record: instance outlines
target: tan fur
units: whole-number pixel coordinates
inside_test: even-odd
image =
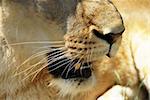
[[[56,41],[64,39],[64,33],[67,32],[67,35],[65,35],[66,47],[68,46],[67,42],[69,41],[71,33],[75,34],[75,36],[84,37],[92,29],[105,30],[107,34],[107,28],[112,28],[116,26],[115,32],[122,28],[117,26],[121,26],[121,22],[120,18],[115,15],[114,22],[109,23],[109,20],[102,25],[98,24],[99,20],[102,21],[105,17],[96,16],[93,22],[99,25],[97,26],[86,27],[84,31],[82,27],[83,23],[80,27],[71,27],[71,24],[76,23],[82,23],[83,21],[87,22],[91,18],[90,14],[89,7],[97,7],[97,3],[93,4],[83,3],[85,17],[83,14],[83,19],[79,17],[76,21],[71,17],[67,20],[71,20],[66,30],[64,27],[66,22],[61,21],[54,18],[53,20],[50,18],[46,19],[42,12],[35,12],[32,4],[25,4],[18,0],[12,0],[12,2],[8,0],[2,0],[1,12],[0,13],[1,18],[0,23],[0,32],[1,30],[0,37],[0,100],[62,100],[94,100],[101,95],[100,100],[111,100],[113,96],[117,94],[121,99],[115,99],[118,100],[124,100],[124,96],[121,90],[127,87],[127,98],[132,98],[132,96],[135,96],[139,86],[139,80],[143,81],[150,93],[150,65],[149,63],[150,59],[149,52],[150,48],[149,43],[150,45],[149,27],[150,23],[149,14],[149,10],[150,2],[147,0],[113,0],[114,5],[115,5],[121,14],[123,18],[126,30],[123,34],[122,39],[121,46],[119,41],[115,44],[120,47],[116,54],[111,59],[105,56],[97,61],[93,63],[93,67],[96,81],[93,87],[87,86],[84,91],[80,92],[75,95],[65,95],[61,92],[59,87],[54,84],[56,80],[53,76],[49,74],[47,68],[43,69],[32,81],[34,74],[26,78],[28,72],[26,72],[19,74],[18,73],[23,71],[29,67],[37,63],[41,59],[45,57],[44,55],[30,60],[18,69],[17,68],[29,57],[36,52],[37,48],[38,48],[50,45],[47,43],[39,44],[39,43],[14,44],[12,43],[19,43],[33,41]],[[36,66],[30,73],[34,72],[35,70],[40,69],[43,65],[47,63],[45,59],[44,61]],[[77,7],[77,16],[81,16],[82,12],[80,5],[76,5]],[[56,3],[51,0],[43,0],[43,2],[49,1],[50,4]],[[98,41],[96,38],[91,35],[91,39]],[[72,4],[66,0],[64,0],[65,3]],[[81,2],[85,2],[89,0],[81,0]],[[99,56],[93,56],[96,60]],[[76,37],[71,40],[79,39]],[[115,86],[116,83],[120,86]],[[98,13],[102,13],[99,10]],[[100,0],[94,0],[97,1],[102,1]],[[95,10],[95,14],[97,14]],[[77,30],[81,30],[80,32]],[[72,30],[74,31],[67,31]]]

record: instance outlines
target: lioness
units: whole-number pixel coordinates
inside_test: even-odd
[[[0,19],[1,25],[0,41],[1,46],[0,65],[0,100],[93,100],[97,99],[102,100],[110,100],[114,99],[119,100],[129,99],[132,100],[138,98],[142,100],[147,100],[150,89],[150,78],[149,74],[150,68],[149,59],[150,61],[149,45],[150,41],[149,36],[149,16],[148,9],[150,5],[150,1],[146,0],[124,0],[120,1],[100,0],[1,0],[1,6],[0,10],[1,20]]]

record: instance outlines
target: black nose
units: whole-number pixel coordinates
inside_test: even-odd
[[[121,36],[124,31],[124,29],[122,32],[118,33],[109,33],[105,35],[104,35],[98,31],[94,29],[92,30],[94,35],[98,38],[105,40],[110,44],[112,44]]]

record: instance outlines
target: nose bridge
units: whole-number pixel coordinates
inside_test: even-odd
[[[109,33],[113,33],[116,34],[121,32],[125,30],[124,23],[122,17],[118,11],[117,12],[113,12],[117,14],[114,14],[114,18],[110,18],[110,21],[109,19],[107,23],[102,25],[102,30],[104,35]]]

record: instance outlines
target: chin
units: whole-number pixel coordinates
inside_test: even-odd
[[[68,96],[66,95],[74,96],[80,93],[87,92],[91,90],[95,85],[96,83],[96,79],[94,74],[92,72],[92,75],[88,78],[77,78],[67,79],[57,78],[52,80],[52,84],[57,87],[58,87],[59,91],[60,89],[59,94],[62,96]]]

